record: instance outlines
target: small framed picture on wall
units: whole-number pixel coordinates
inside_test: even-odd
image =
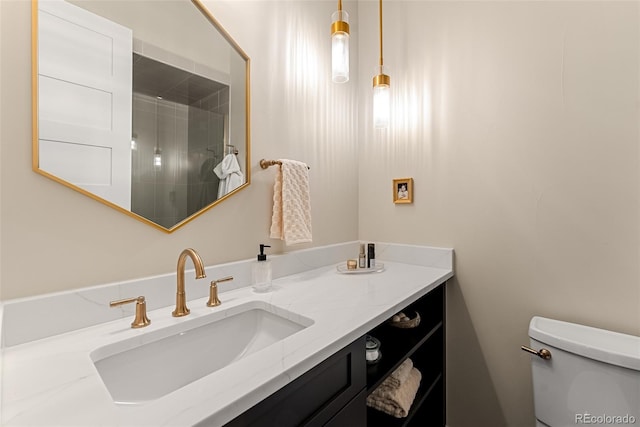
[[[413,178],[403,178],[399,179],[393,179],[393,202],[397,204],[413,203]]]

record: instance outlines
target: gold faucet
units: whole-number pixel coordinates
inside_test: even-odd
[[[177,268],[177,284],[176,303],[176,307],[172,314],[175,317],[181,317],[189,314],[190,312],[186,305],[186,299],[184,277],[185,273],[184,273],[187,256],[191,257],[195,267],[196,273],[196,279],[206,278],[206,276],[201,258],[194,249],[190,248],[183,250],[178,259]]]

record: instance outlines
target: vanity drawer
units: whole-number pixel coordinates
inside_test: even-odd
[[[356,397],[327,423],[323,427],[367,427],[367,413],[366,398],[367,394],[366,389],[363,389]]]
[[[343,410],[366,386],[365,338],[362,337],[336,353],[303,375],[228,423],[227,427],[244,427],[248,426],[267,427],[322,426],[327,424]],[[341,414],[331,425],[339,426],[336,420],[345,415]],[[352,413],[346,410],[345,414]]]

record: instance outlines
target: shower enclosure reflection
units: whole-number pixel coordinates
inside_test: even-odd
[[[134,53],[133,70],[133,113],[131,204],[131,211],[167,228],[171,227],[217,200],[220,180],[214,170],[228,152],[234,156],[232,146],[228,144],[229,86],[224,84],[139,55]]]

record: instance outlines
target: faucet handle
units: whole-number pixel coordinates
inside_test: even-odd
[[[132,328],[141,328],[149,325],[151,322],[146,313],[146,301],[144,296],[139,296],[137,297],[129,298],[110,302],[110,307],[114,307],[130,303],[136,302],[135,318],[131,325]]]
[[[217,292],[217,283],[233,280],[233,276],[228,276],[223,278],[211,281],[210,288],[210,293],[209,300],[206,305],[209,307],[213,307],[217,306],[221,304],[221,302],[218,297]]]

